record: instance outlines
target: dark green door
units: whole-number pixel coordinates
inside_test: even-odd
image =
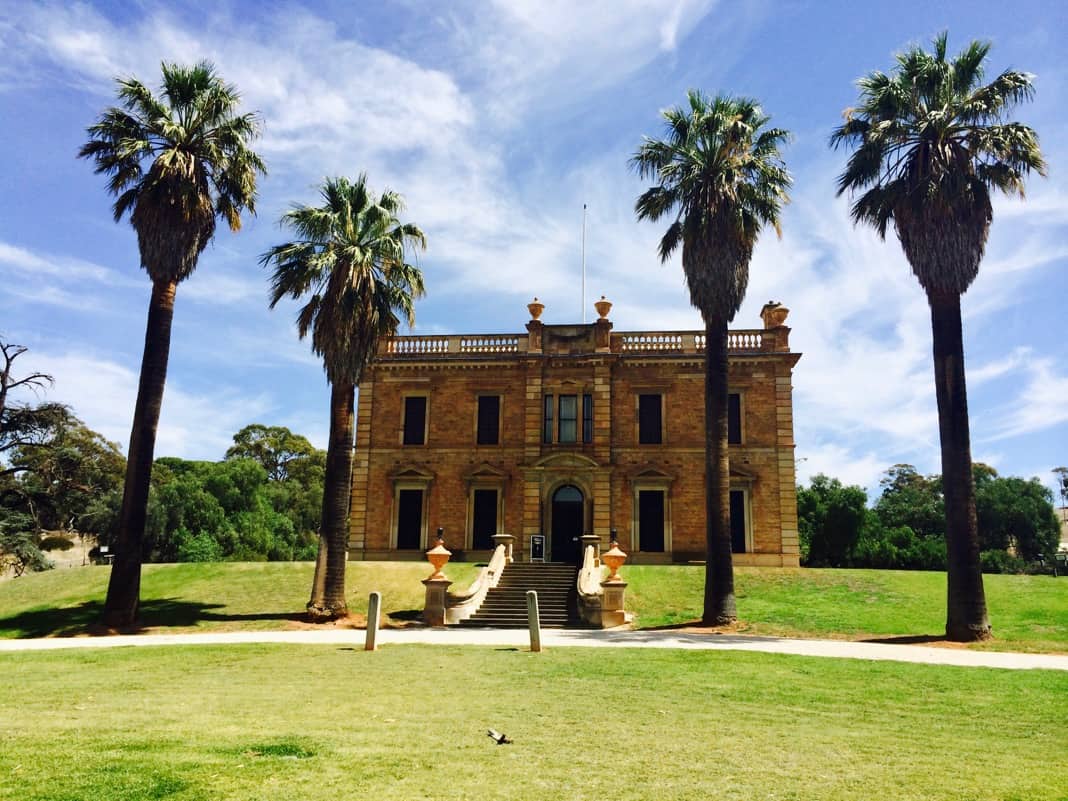
[[[493,535],[497,533],[497,516],[498,498],[496,489],[476,489],[473,494],[472,535],[472,548],[476,550],[488,550],[494,548]]]
[[[421,548],[423,489],[401,489],[398,493],[397,538],[397,549],[417,550]]]
[[[730,495],[730,520],[732,551],[736,553],[746,553],[746,531],[745,498],[744,492],[739,490],[731,490]]]
[[[584,501],[582,491],[571,485],[566,485],[556,490],[552,499],[551,559],[555,562],[577,563],[581,552],[581,537],[584,532]]]
[[[664,501],[665,493],[661,490],[641,490],[638,495],[639,515],[639,547],[641,552],[663,552],[665,548],[664,531],[665,506]]]

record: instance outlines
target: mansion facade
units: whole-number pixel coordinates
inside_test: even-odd
[[[400,336],[385,340],[359,387],[349,538],[350,559],[422,559],[439,526],[455,559],[481,560],[491,556],[494,533],[513,534],[516,560],[577,561],[583,534],[596,534],[606,544],[614,530],[631,563],[702,561],[705,554],[704,467],[704,331],[614,333],[608,314],[612,305],[603,299],[596,305],[600,318],[590,324],[552,325],[541,323],[542,303],[529,304],[531,318],[523,334]],[[792,369],[801,355],[790,351],[785,307],[769,302],[762,311],[763,328],[729,332],[729,433],[731,524],[735,565],[799,565],[792,407]]]

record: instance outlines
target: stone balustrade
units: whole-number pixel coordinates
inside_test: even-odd
[[[446,625],[453,625],[474,615],[482,604],[488,591],[497,585],[509,560],[510,543],[498,542],[489,563],[483,568],[467,590],[460,594],[449,593],[445,595],[444,621]]]
[[[531,336],[515,334],[449,334],[451,335],[401,336],[384,339],[379,347],[378,360],[414,360],[430,358],[484,357],[505,356],[540,352],[530,347]],[[624,355],[699,354],[704,352],[706,337],[704,331],[637,331],[633,332],[613,332],[610,336],[610,352]],[[770,329],[741,329],[728,331],[728,353],[738,355],[789,352],[788,334],[790,329],[784,326]]]

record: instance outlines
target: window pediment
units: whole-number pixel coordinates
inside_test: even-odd
[[[486,462],[482,462],[464,473],[462,477],[469,484],[473,482],[496,483],[504,484],[510,477],[508,473]]]
[[[630,470],[627,475],[630,485],[636,489],[656,489],[669,490],[674,481],[676,476],[651,463],[647,463]]]
[[[401,480],[429,482],[435,478],[435,474],[418,465],[411,463],[398,465],[388,473],[388,477],[395,481]]]
[[[729,478],[731,486],[750,486],[754,484],[756,480],[756,474],[747,468],[730,465]]]
[[[532,465],[537,468],[598,468],[602,466],[599,463],[592,459],[582,454],[574,453],[558,453],[546,455]]]

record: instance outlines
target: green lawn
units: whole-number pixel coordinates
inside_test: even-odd
[[[393,799],[736,799],[1053,800],[1067,797],[1063,758],[1068,674],[1051,671],[1003,671],[722,652],[560,648],[536,654],[509,648],[389,646],[374,654],[343,647],[254,645],[108,649],[3,654],[0,663],[0,800],[35,801],[169,799],[173,801]],[[488,726],[506,732],[515,743],[498,747],[483,734]]]
[[[741,632],[787,636],[809,636],[852,639],[939,636],[945,631],[946,574],[916,571],[735,568],[735,581]],[[1045,576],[984,575],[984,583],[995,640],[971,647],[1042,652],[1068,652],[1068,578]],[[642,627],[673,625],[700,619],[705,568],[697,566],[630,566],[623,571],[628,582],[628,608],[636,612]]]
[[[737,568],[736,579],[741,631],[756,634],[864,639],[939,635],[944,629],[945,574],[903,571],[778,569]],[[145,566],[143,582],[143,621],[146,629],[189,630],[277,629],[299,625],[311,580],[312,566],[306,563],[226,563]],[[75,568],[30,575],[0,583],[0,637],[68,635],[85,633],[99,615],[109,569],[105,568]],[[984,577],[996,640],[974,647],[1043,652],[1068,652],[1068,577],[991,575]],[[628,582],[628,609],[637,613],[638,626],[649,627],[687,624],[700,618],[704,568],[689,566],[627,566],[622,571]],[[402,625],[418,618],[424,600],[421,580],[431,571],[425,562],[352,562],[347,568],[351,610],[358,614],[365,613],[369,591],[381,591],[387,624]],[[465,588],[477,572],[476,565],[459,563],[446,567],[455,591]]]
[[[299,625],[308,599],[314,567],[312,563],[277,562],[271,563],[198,563],[147,565],[143,568],[141,614],[144,629],[215,631],[280,629]],[[107,567],[82,567],[31,574],[0,583],[0,638],[85,634],[99,618],[110,572]],[[346,586],[351,613],[366,615],[369,592],[378,591],[383,597],[384,625],[401,625],[420,618],[425,592],[420,581],[432,572],[426,562],[350,562],[347,567]],[[479,572],[473,563],[449,565],[445,573],[454,580],[453,590],[462,591]]]

